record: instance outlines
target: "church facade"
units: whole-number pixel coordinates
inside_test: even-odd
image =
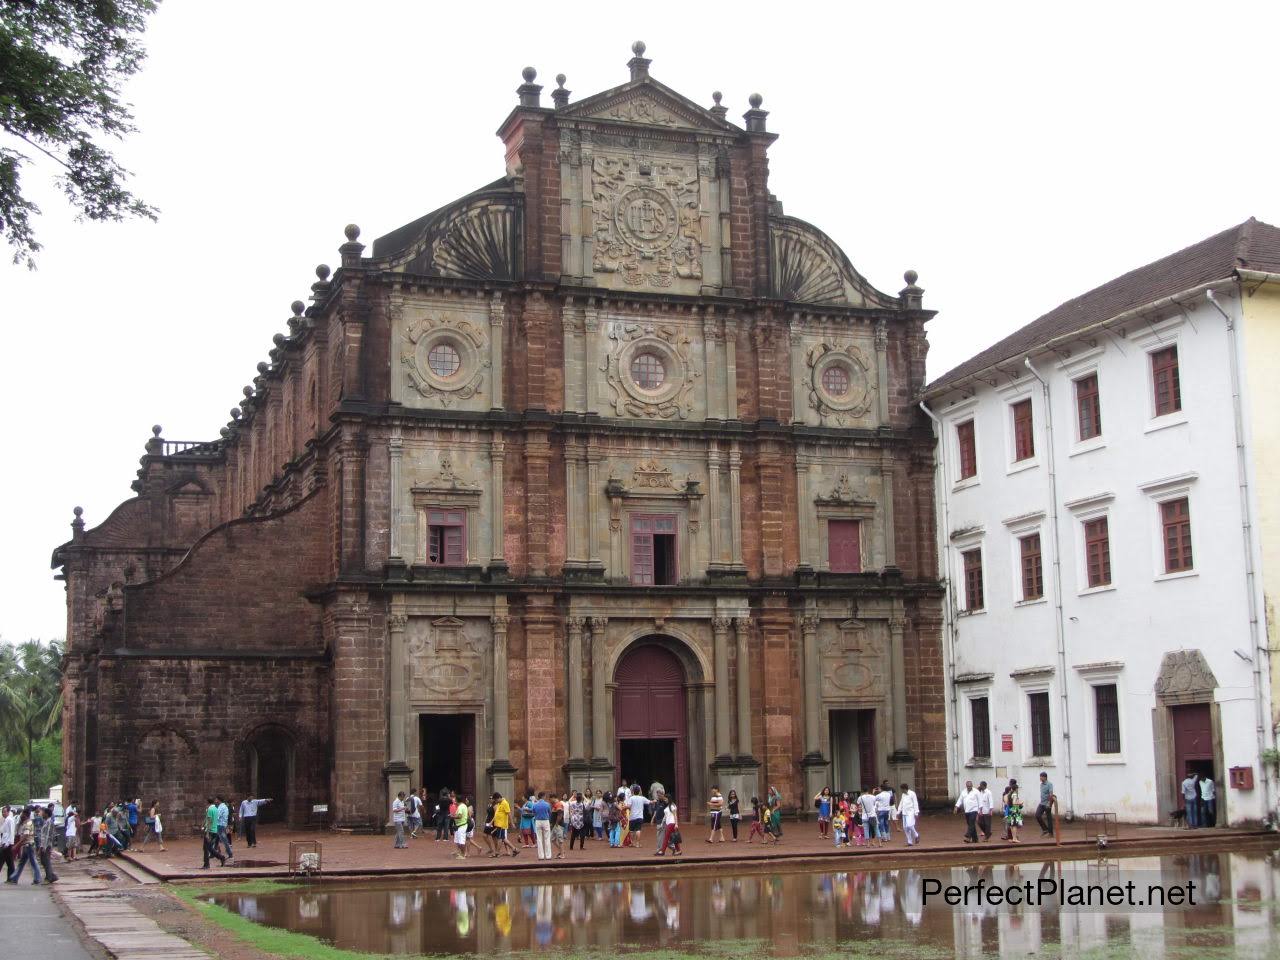
[[[490,184],[365,246],[349,225],[338,270],[318,267],[310,305],[299,303],[217,441],[148,440],[133,497],[92,529],[77,508],[72,539],[54,551],[70,611],[64,677],[64,790],[93,807],[123,796],[159,796],[180,817],[211,792],[276,796],[275,815],[303,824],[320,804],[338,825],[379,825],[396,790],[602,789],[625,779],[662,782],[695,814],[714,785],[748,798],[772,785],[803,812],[823,783],[845,790],[889,777],[940,801],[947,788],[940,601],[934,530],[932,429],[915,404],[924,382],[927,318],[914,272],[895,296],[872,288],[825,233],[783,212],[768,185],[768,118],[757,95],[737,126],[720,101],[703,108],[653,79],[639,43],[625,84],[575,102],[559,80],[548,107],[530,68],[501,130],[506,173]]]

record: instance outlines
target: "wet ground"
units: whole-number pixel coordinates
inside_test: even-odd
[[[339,882],[269,891],[211,893],[206,898],[247,920],[313,937],[342,949],[389,955],[479,955],[533,951],[557,953],[565,957],[633,955],[744,958],[773,956],[848,957],[1050,956],[1248,958],[1280,957],[1280,853],[1248,852],[973,867],[807,872],[606,880],[574,879],[572,868],[556,883],[485,884],[479,877],[447,888],[435,880]],[[1029,892],[1028,885],[1048,901],[1040,906],[992,904],[991,887]],[[946,903],[947,888],[970,889],[965,903]],[[1095,898],[1094,906],[1066,907],[1060,899],[1071,896]],[[1103,895],[1133,897],[1132,902],[1098,905]]]

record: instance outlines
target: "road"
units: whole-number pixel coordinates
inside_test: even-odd
[[[83,945],[73,922],[64,916],[53,900],[50,887],[46,885],[37,886],[30,883],[29,867],[18,885],[0,883],[0,913],[11,921],[6,939],[13,948],[13,955],[39,957],[43,960],[98,960],[101,954],[92,953]]]

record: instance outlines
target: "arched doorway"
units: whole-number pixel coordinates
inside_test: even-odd
[[[257,732],[248,744],[249,778],[250,792],[254,798],[269,798],[271,802],[261,807],[258,814],[259,823],[286,822],[289,818],[290,788],[293,770],[293,742],[289,735],[279,728],[269,727]]]
[[[685,669],[675,654],[657,643],[642,642],[623,654],[615,670],[615,688],[613,702],[618,777],[643,784],[646,789],[655,780],[662,782],[670,795],[675,795],[683,816],[689,815],[688,732]]]

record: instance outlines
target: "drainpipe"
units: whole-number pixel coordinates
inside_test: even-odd
[[[1066,820],[1074,818],[1074,786],[1071,729],[1069,717],[1068,679],[1065,648],[1065,620],[1063,602],[1061,566],[1061,546],[1053,421],[1049,382],[1038,372],[1028,355],[1024,360],[1024,365],[1041,385],[1045,415],[1046,459],[1051,517],[1051,528],[1053,543],[1053,580],[1055,604],[1055,624],[1063,737],[1065,756],[1065,775],[1067,786],[1067,803]]]
[[[1263,657],[1269,658],[1269,649],[1260,641],[1255,570],[1253,559],[1253,533],[1247,463],[1247,441],[1244,429],[1238,339],[1235,321],[1219,304],[1211,288],[1205,292],[1208,301],[1224,318],[1228,338],[1229,366],[1232,401],[1245,573],[1253,670],[1257,744],[1260,758],[1267,745],[1267,728],[1264,707]],[[1273,814],[1269,773],[1265,764],[1260,764],[1266,823],[1276,829],[1276,819]]]
[[[936,477],[941,503],[942,579],[947,593],[943,608],[945,648],[946,658],[944,680],[947,687],[947,697],[944,703],[948,713],[947,724],[950,731],[951,775],[954,784],[948,797],[958,795],[960,771],[958,707],[955,681],[955,654],[958,628],[954,594],[950,574],[952,567],[949,514],[949,481],[946,465],[946,440],[941,421],[924,402],[920,400],[919,407],[934,423],[938,449]]]

